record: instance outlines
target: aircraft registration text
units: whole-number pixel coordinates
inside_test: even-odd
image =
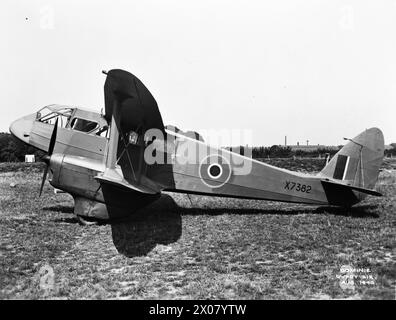
[[[290,181],[285,181],[285,184],[284,189],[291,190],[293,190],[305,193],[310,193],[312,187],[309,185],[302,184]]]

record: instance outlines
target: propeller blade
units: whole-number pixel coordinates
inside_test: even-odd
[[[48,149],[48,154],[43,157],[42,160],[42,161],[46,163],[46,167],[45,167],[43,176],[40,189],[39,197],[41,196],[46,179],[48,171],[48,169],[50,165],[50,159],[52,154],[54,150],[56,140],[58,123],[58,117],[55,122],[53,131],[51,137]]]
[[[48,155],[51,156],[53,152],[56,140],[57,131],[58,123],[58,117],[55,122],[54,128],[52,133],[49,145],[48,151]]]
[[[40,189],[39,197],[41,197],[42,192],[46,178],[48,171],[49,166],[47,164],[46,167],[45,167],[43,176]]]

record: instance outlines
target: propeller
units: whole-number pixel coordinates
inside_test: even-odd
[[[58,117],[55,122],[54,128],[52,133],[48,149],[48,154],[43,157],[42,160],[42,161],[46,163],[46,167],[45,167],[43,176],[40,189],[40,193],[39,196],[41,196],[44,185],[47,176],[49,165],[50,167],[50,159],[53,152],[56,140],[58,123]]]

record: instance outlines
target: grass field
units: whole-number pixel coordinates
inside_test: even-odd
[[[381,198],[370,197],[347,212],[339,208],[286,204],[273,202],[216,198],[166,193],[160,200],[129,220],[111,225],[80,226],[73,215],[73,200],[68,194],[54,194],[50,185],[46,183],[43,196],[38,198],[42,164],[0,164],[0,299],[11,299],[221,299],[395,299],[396,160],[386,160],[376,188],[385,195]],[[323,160],[271,160],[270,163],[295,170],[314,172],[324,166]],[[354,284],[340,285],[341,266],[356,268]],[[369,284],[362,282],[367,275],[371,276]]]

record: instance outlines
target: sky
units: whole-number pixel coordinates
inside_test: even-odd
[[[386,143],[396,142],[396,0],[363,1],[287,0],[268,1],[240,0],[101,1],[61,0],[57,1],[19,0],[2,0],[0,4],[0,98],[1,104],[0,131],[7,132],[11,122],[46,105],[54,103],[85,107],[99,112],[104,106],[103,88],[105,77],[100,71],[121,68],[135,74],[151,92],[157,101],[165,124],[172,124],[184,130],[242,130],[251,132],[253,145],[283,144],[286,135],[289,144],[303,143],[333,145],[344,144],[343,137],[354,137],[366,128],[378,127],[383,131]]]

